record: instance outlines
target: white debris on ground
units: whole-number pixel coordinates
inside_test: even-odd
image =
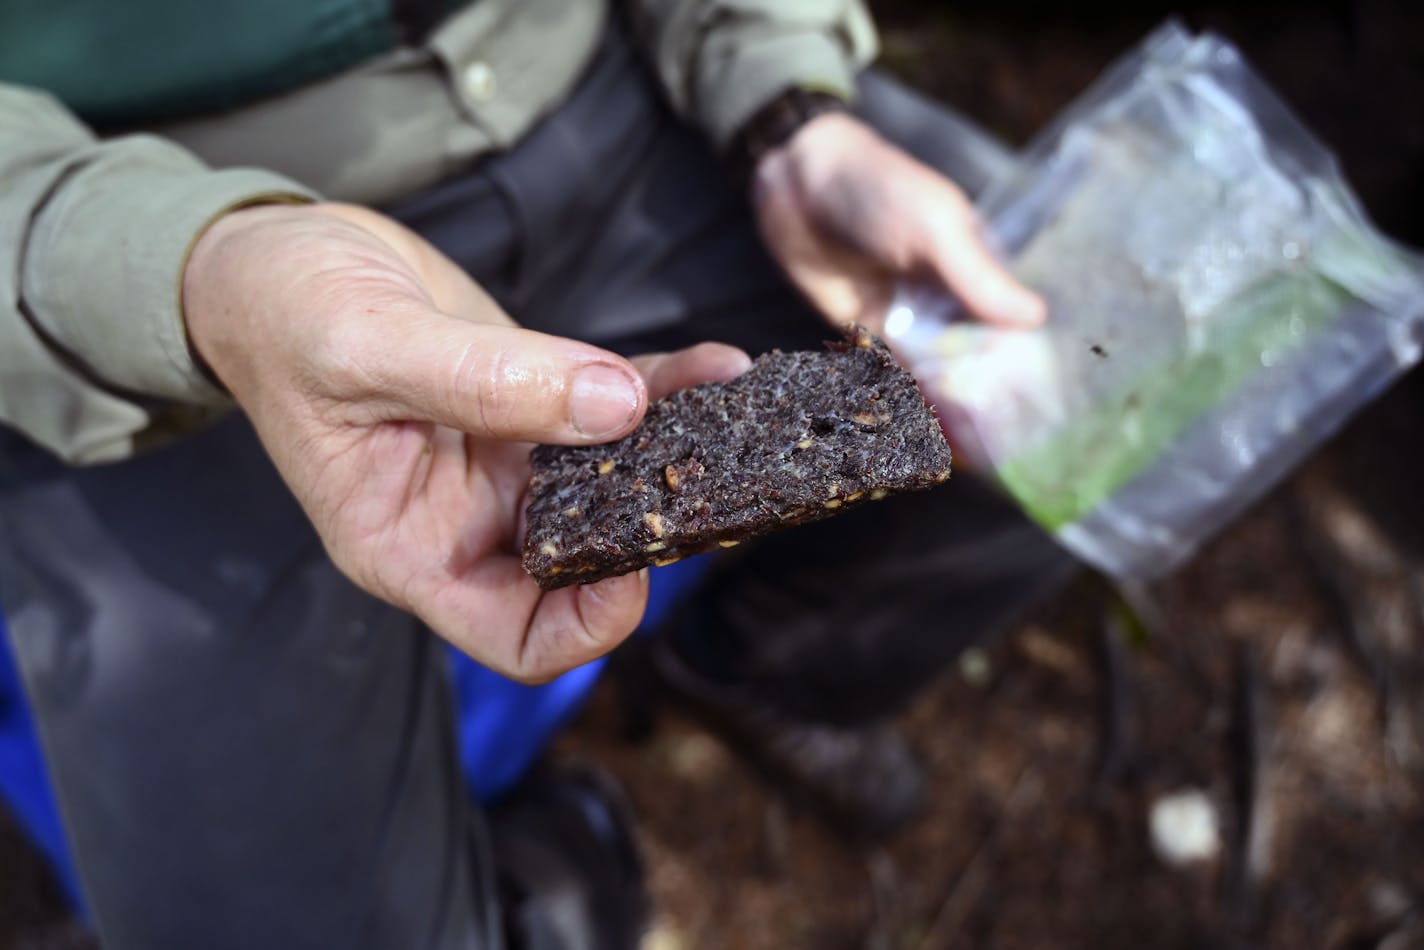
[[[983,649],[976,647],[971,647],[964,650],[960,655],[958,663],[960,673],[966,682],[979,688],[988,685],[993,675],[992,665],[988,655]]]
[[[1152,844],[1157,855],[1167,864],[1176,867],[1213,860],[1221,850],[1221,839],[1216,809],[1206,793],[1198,789],[1187,789],[1157,799],[1150,808],[1149,825]]]

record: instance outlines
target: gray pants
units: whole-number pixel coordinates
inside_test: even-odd
[[[337,572],[240,417],[177,444],[118,465],[69,471],[14,437],[0,433],[0,593],[89,903],[107,948],[208,948],[499,947],[483,822],[461,784],[439,645],[408,617],[364,595]],[[755,239],[746,208],[700,140],[674,123],[623,42],[614,32],[576,95],[516,149],[392,210],[469,269],[525,324],[632,352],[713,338],[759,349],[814,344],[825,331],[786,288]],[[862,519],[852,515],[747,554],[708,585],[701,648],[801,713],[859,718],[883,714],[1067,563],[1052,546],[985,493],[959,485]],[[863,109],[870,120],[974,190],[1006,156],[957,120],[882,79],[868,76]]]

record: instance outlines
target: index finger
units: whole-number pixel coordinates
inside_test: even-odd
[[[751,365],[750,357],[742,350],[725,344],[708,342],[673,352],[646,354],[634,357],[630,360],[647,383],[649,400],[660,399],[673,392],[706,382],[719,382],[732,379],[746,371]]]

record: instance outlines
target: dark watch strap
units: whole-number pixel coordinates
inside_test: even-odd
[[[793,87],[756,112],[732,141],[727,157],[730,168],[737,181],[744,186],[749,186],[758,163],[765,154],[787,142],[799,129],[813,118],[828,113],[850,111],[846,101],[835,95]]]

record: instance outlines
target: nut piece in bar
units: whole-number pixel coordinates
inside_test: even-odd
[[[745,374],[728,382],[705,384],[678,392],[653,404],[638,429],[616,443],[577,447],[540,446],[534,450],[523,564],[545,589],[590,582],[746,540],[774,530],[823,518],[893,493],[928,488],[949,478],[950,450],[912,377],[896,363],[889,350],[862,327],[853,329],[846,340],[828,343],[824,351],[774,352],[759,357]]]

